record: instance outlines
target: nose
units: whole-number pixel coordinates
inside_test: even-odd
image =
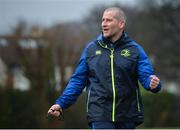
[[[101,22],[103,23],[101,24],[103,28],[104,27],[108,25],[107,24],[105,20]]]

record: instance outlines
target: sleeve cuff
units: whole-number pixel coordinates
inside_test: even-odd
[[[57,99],[55,103],[59,105],[60,105],[61,109],[64,110],[65,108],[62,102]]]

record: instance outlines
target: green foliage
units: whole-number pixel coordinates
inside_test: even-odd
[[[144,94],[143,98],[144,102],[145,110],[145,120],[143,126],[146,128],[173,128],[178,127],[180,122],[179,120],[180,116],[180,112],[179,105],[180,103],[178,99],[179,99],[179,96],[174,95],[166,92],[161,92],[163,93],[155,94]]]
[[[5,91],[1,91],[0,94],[1,109],[0,114],[0,128],[39,128],[40,126],[39,121],[34,119],[34,117],[38,115],[38,109],[35,109],[38,107],[34,107],[34,101],[31,99],[30,94],[29,92],[24,92],[9,90]]]

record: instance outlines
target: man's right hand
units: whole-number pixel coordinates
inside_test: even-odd
[[[63,112],[60,106],[61,105],[55,104],[53,105],[52,105],[48,111],[48,115],[51,115],[57,117],[61,116]]]

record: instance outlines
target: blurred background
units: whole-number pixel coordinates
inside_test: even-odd
[[[128,17],[126,30],[132,38],[138,42],[144,49],[150,58],[155,69],[156,74],[161,78],[163,85],[162,91],[158,94],[153,94],[142,89],[141,90],[145,108],[145,122],[137,128],[180,128],[180,61],[178,57],[180,56],[180,0],[0,0],[0,128],[89,128],[87,124],[85,107],[86,97],[85,92],[82,93],[75,104],[64,112],[64,120],[60,121],[55,119],[47,119],[46,116],[47,111],[63,91],[67,83],[77,64],[83,48],[87,42],[96,38],[101,31],[100,27],[102,14],[105,8],[112,6],[117,6],[123,8]]]

